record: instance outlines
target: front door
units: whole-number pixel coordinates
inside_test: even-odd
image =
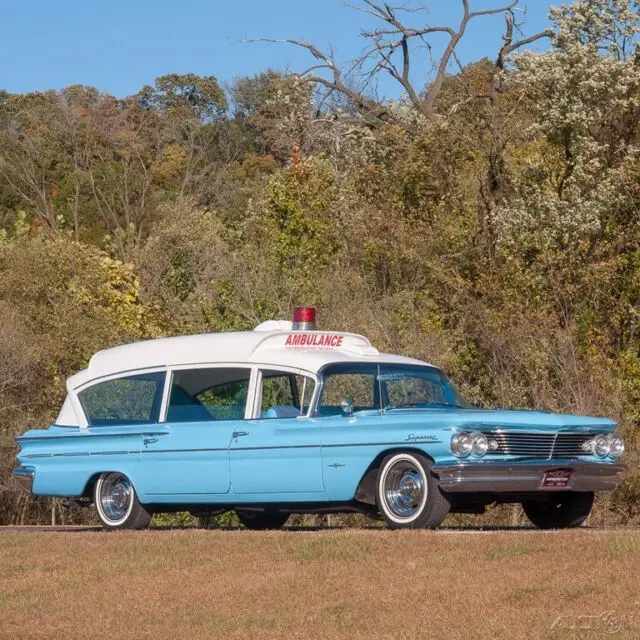
[[[318,494],[318,500],[324,490],[322,473],[321,438],[322,434],[320,422],[306,416],[315,384],[312,379],[298,373],[265,369],[258,372],[254,419],[247,420],[233,432],[229,451],[231,486],[232,493],[247,495],[259,500],[258,494],[264,494],[264,499],[278,493],[283,500],[310,499],[309,494]]]

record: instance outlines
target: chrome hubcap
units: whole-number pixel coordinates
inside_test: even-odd
[[[118,474],[111,474],[105,479],[101,488],[100,497],[100,502],[102,510],[106,518],[113,521],[117,521],[123,519],[128,514],[133,497],[133,493],[131,485],[129,481],[125,476]]]
[[[386,473],[383,490],[386,503],[389,510],[398,518],[411,518],[419,512],[423,504],[426,491],[423,475],[413,462],[407,460],[399,460]]]

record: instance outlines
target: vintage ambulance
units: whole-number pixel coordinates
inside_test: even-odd
[[[576,527],[590,514],[595,490],[613,490],[624,467],[619,461],[625,445],[609,419],[528,411],[490,410],[469,406],[438,367],[408,357],[379,353],[364,336],[334,331],[316,331],[314,309],[297,308],[293,322],[269,320],[252,331],[166,338],[125,345],[95,353],[87,368],[67,380],[67,396],[56,422],[46,429],[31,430],[16,438],[20,449],[15,477],[36,495],[72,498],[76,504],[93,504],[105,529],[146,528],[155,512],[191,511],[197,515],[235,509],[243,525],[258,529],[282,527],[291,513],[361,512],[384,520],[392,528],[439,527],[449,512],[482,513],[490,503],[521,503],[531,523],[543,528]]]

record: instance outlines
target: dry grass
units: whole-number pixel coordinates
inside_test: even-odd
[[[637,577],[640,570],[640,531],[502,532],[454,534],[442,532],[397,532],[369,530],[293,531],[262,533],[243,531],[151,531],[142,532],[8,533],[0,536],[0,638],[288,638],[545,638],[612,637],[605,618],[566,618],[551,628],[558,616],[590,616],[614,611],[622,628],[613,637],[640,637],[640,596]]]

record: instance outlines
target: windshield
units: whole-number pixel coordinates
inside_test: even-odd
[[[387,365],[342,363],[328,366],[323,372],[323,386],[317,413],[321,415],[335,415],[342,412],[342,401],[349,400],[354,411],[371,410],[389,410],[405,408],[470,408],[471,406],[457,391],[440,371],[434,367],[411,365]]]

